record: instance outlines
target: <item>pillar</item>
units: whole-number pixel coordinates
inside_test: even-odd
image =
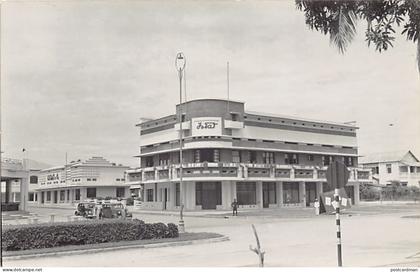
[[[351,204],[355,205],[359,205],[360,201],[360,194],[359,196],[360,190],[360,184],[359,182],[355,182],[353,186],[354,188],[354,202],[356,202]]]
[[[187,182],[183,181],[184,183],[184,191],[182,192],[184,196],[184,210],[195,210],[195,201],[196,203],[195,194],[195,181],[191,182]]]
[[[172,182],[169,185],[169,192],[170,196],[169,198],[168,209],[172,209],[171,210],[175,209],[176,201],[176,183]]]
[[[231,184],[231,195],[232,203],[235,198],[237,201],[237,196],[236,185],[236,181],[232,181]]]
[[[277,205],[278,207],[282,207],[283,205],[283,182],[280,181],[276,183],[276,189],[277,201]]]
[[[256,201],[258,208],[262,209],[263,207],[263,194],[262,185],[262,181],[257,181],[256,184]]]
[[[19,210],[25,211],[27,209],[28,193],[29,180],[26,176],[26,178],[22,178],[20,182],[20,199]]]
[[[319,201],[320,197],[320,194],[323,193],[323,183],[321,182],[317,182],[316,185],[317,198]]]
[[[299,181],[299,197],[300,203],[302,207],[306,207],[306,197],[305,182],[301,181],[300,183]]]
[[[222,181],[222,202],[222,208],[225,209],[230,209],[230,206],[233,201],[232,197],[231,188],[231,181]]]

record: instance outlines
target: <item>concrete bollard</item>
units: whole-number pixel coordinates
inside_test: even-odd
[[[52,224],[55,220],[55,214],[51,214],[50,217],[50,221]]]

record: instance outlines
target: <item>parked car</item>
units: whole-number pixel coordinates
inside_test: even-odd
[[[103,203],[102,206],[99,217],[100,218],[104,219],[109,218],[117,218],[128,219],[132,219],[132,213],[128,212],[127,208],[121,203]]]
[[[82,202],[78,204],[76,210],[74,214],[77,216],[83,216],[83,217],[92,219],[93,218],[97,218],[99,214],[101,209],[101,205],[98,204],[93,202]]]

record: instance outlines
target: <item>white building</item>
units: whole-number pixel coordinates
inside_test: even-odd
[[[41,170],[39,177],[39,186],[37,190],[37,194],[38,204],[65,204],[83,201],[87,199],[114,197],[124,198],[129,197],[128,188],[129,186],[125,184],[125,172],[129,167],[112,163],[101,157],[93,157],[85,161],[78,161],[65,165]]]
[[[356,127],[349,124],[314,120],[271,114],[258,113],[246,111],[243,102],[214,99],[198,99],[178,105],[174,114],[151,120],[144,121],[137,125],[140,129],[140,168],[127,170],[127,181],[134,193],[138,191],[140,197],[144,200],[142,204],[144,209],[172,210],[179,209],[181,200],[186,210],[217,209],[227,210],[231,208],[232,201],[236,198],[241,208],[272,208],[288,206],[311,206],[321,193],[329,190],[325,174],[328,166],[334,159],[343,162],[350,169],[350,178],[345,190],[354,205],[359,202],[359,186],[361,182],[372,182],[370,170],[358,168],[358,161]],[[183,139],[182,168],[181,173],[179,137],[182,122]]]
[[[404,186],[420,186],[420,163],[416,156],[410,151],[396,151],[394,152],[378,153],[360,157],[359,164],[365,168],[372,169],[373,177],[379,184],[386,185],[390,184],[393,181],[399,181]]]

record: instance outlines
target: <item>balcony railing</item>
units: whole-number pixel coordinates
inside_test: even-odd
[[[187,179],[201,177],[209,178],[218,177],[228,177],[239,180],[252,179],[289,180],[287,181],[300,180],[326,181],[326,173],[327,167],[294,165],[262,164],[230,163],[203,163],[189,163],[183,164],[183,177]],[[132,182],[136,181],[140,182],[145,181],[151,182],[158,181],[167,181],[179,179],[180,164],[175,165],[140,168],[135,171],[131,170],[127,176],[127,182]],[[351,167],[353,168],[349,168],[350,174],[349,181],[372,181],[372,176],[369,170]]]

